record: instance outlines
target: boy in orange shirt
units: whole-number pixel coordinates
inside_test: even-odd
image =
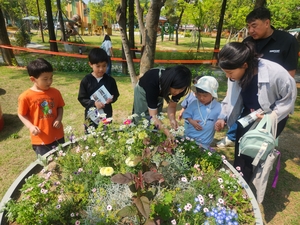
[[[63,115],[63,107],[65,104],[60,92],[56,89],[51,87],[53,76],[53,68],[51,64],[43,58],[39,58],[29,63],[27,69],[30,79],[33,83],[32,87],[21,94],[18,99],[18,116],[25,126],[29,129],[30,133],[32,146],[37,155],[43,155],[64,142],[64,135],[63,126],[61,122]]]

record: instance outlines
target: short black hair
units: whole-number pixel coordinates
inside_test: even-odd
[[[106,51],[100,48],[93,48],[90,52],[88,56],[89,62],[92,64],[98,64],[100,62],[107,62],[108,64],[108,57]]]
[[[199,93],[210,93],[200,88],[197,88],[196,86],[196,92]]]
[[[268,8],[263,7],[259,7],[255,9],[248,14],[246,18],[246,23],[249,23],[254,21],[258,19],[260,20],[264,20],[268,19],[271,20],[271,13]]]
[[[29,76],[33,76],[35,78],[39,78],[40,75],[45,72],[53,72],[53,68],[51,64],[46,60],[43,58],[38,58],[38,59],[31,61],[27,66],[27,71],[29,75]]]

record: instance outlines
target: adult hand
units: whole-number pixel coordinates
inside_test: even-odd
[[[216,131],[220,131],[224,128],[225,124],[225,121],[222,119],[218,119],[215,124],[215,129]]]
[[[170,124],[173,129],[176,130],[177,130],[178,126],[178,124],[176,120],[175,119],[171,119],[173,120],[170,120]]]

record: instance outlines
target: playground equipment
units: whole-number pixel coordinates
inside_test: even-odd
[[[165,34],[169,34],[169,40],[174,40],[174,32],[175,26],[168,23],[164,23],[164,24],[160,26],[161,30],[161,41],[164,41],[164,36]]]
[[[79,33],[79,28],[80,28],[82,24],[81,18],[78,14],[74,14],[71,19],[68,19],[66,15],[62,12],[64,24],[64,31],[60,30],[65,33],[66,42],[70,42],[64,44],[65,50],[68,52],[76,52],[82,54],[82,52],[86,51],[86,46],[80,45],[75,45],[78,44],[83,44],[85,43],[80,34]],[[62,29],[61,25],[60,28],[61,29]],[[74,44],[71,43],[73,42]]]

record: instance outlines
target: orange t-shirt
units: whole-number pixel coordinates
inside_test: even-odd
[[[43,145],[50,144],[64,137],[64,133],[62,124],[58,129],[53,127],[53,123],[57,117],[57,109],[64,106],[65,104],[60,92],[54,88],[49,88],[48,90],[41,92],[34,91],[30,89],[27,90],[20,95],[18,99],[18,114],[23,116],[27,116],[30,122],[41,130],[41,133],[37,135],[31,135],[31,143],[34,145]]]

